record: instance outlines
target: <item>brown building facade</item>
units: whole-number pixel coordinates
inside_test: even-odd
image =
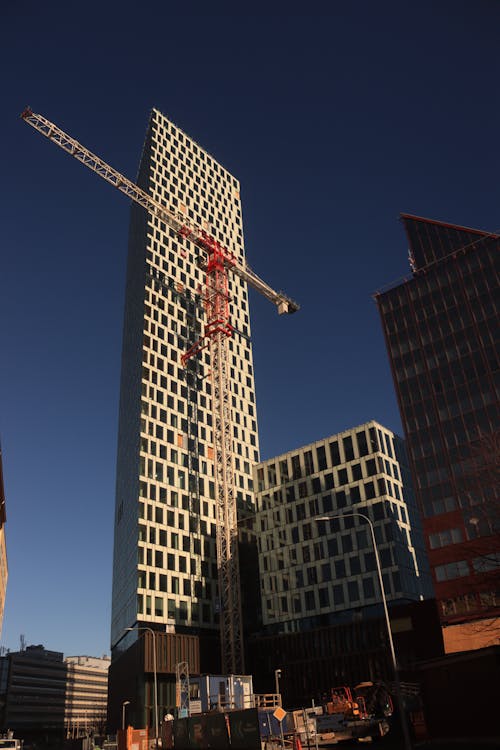
[[[500,294],[500,235],[489,233],[403,214],[402,219],[408,235],[412,276],[401,283],[376,295],[401,414],[417,499],[423,518],[424,532],[442,624],[446,626],[497,617],[500,613],[500,523],[499,500],[500,432],[500,360],[498,351]],[[489,628],[484,632],[498,642],[498,630]]]

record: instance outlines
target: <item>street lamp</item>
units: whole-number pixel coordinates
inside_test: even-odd
[[[130,701],[127,700],[122,702],[122,730],[125,730],[125,707],[130,704]]]
[[[130,627],[125,629],[125,631],[139,631],[144,630],[149,632],[152,634],[153,642],[153,662],[154,684],[154,709],[155,731],[155,739],[156,747],[158,747],[158,701],[157,678],[156,648],[156,635],[154,629],[144,626],[137,627]]]
[[[276,669],[275,672],[275,688],[276,694],[279,700],[279,701],[280,706],[282,702],[281,700],[279,683],[281,676],[282,672],[281,669]]]
[[[311,520],[318,521],[324,521],[348,517],[359,517],[365,520],[369,525],[376,563],[379,586],[381,594],[388,637],[395,682],[396,693],[403,735],[405,750],[411,750],[412,746],[406,721],[398,669],[388,610],[386,594],[382,575],[380,559],[376,541],[373,523],[367,515],[359,512],[349,512],[343,514],[312,517]]]

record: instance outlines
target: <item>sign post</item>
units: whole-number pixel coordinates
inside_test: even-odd
[[[281,745],[283,749],[285,747],[284,742],[283,729],[283,725],[282,723],[287,713],[283,708],[279,707],[273,712],[273,716],[279,721],[280,725],[281,741]]]

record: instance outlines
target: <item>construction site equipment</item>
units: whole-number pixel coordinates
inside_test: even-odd
[[[296,312],[300,307],[290,297],[273,289],[250,269],[246,262],[241,263],[227,248],[172,207],[160,203],[44,117],[35,113],[28,106],[21,115],[22,119],[40,133],[170,227],[181,237],[192,243],[206,255],[203,297],[206,320],[202,337],[192,345],[182,358],[184,365],[206,347],[209,351],[211,367],[216,500],[217,558],[220,606],[220,619],[222,671],[227,674],[243,674],[244,666],[240,586],[236,497],[233,461],[228,340],[233,334],[229,311],[228,272],[235,274],[276,305],[279,314]]]

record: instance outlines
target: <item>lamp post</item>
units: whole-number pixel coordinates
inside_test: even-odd
[[[127,631],[139,631],[143,630],[151,633],[153,640],[153,662],[154,684],[154,709],[155,731],[155,743],[158,748],[158,701],[157,678],[156,646],[156,636],[155,632],[152,628],[144,626],[140,626],[136,627],[131,627],[124,629]]]
[[[394,674],[397,701],[399,710],[405,750],[411,750],[412,746],[407,725],[401,690],[400,680],[391,628],[386,595],[382,574],[380,559],[376,541],[373,523],[368,516],[360,512],[347,512],[347,513],[335,515],[328,515],[312,517],[311,520],[318,521],[324,521],[348,517],[359,517],[365,520],[369,526],[376,564],[379,585],[382,601],[391,657],[391,661]]]
[[[122,730],[125,730],[125,707],[130,704],[130,701],[127,700],[122,702]]]
[[[275,672],[275,687],[276,695],[279,701],[280,706],[282,702],[281,700],[279,682],[281,677],[282,671],[281,669],[276,669]]]

